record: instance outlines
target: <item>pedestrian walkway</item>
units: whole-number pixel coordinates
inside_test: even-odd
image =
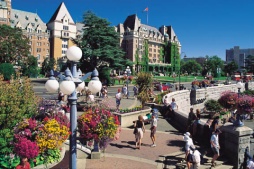
[[[158,126],[156,136],[156,147],[151,147],[152,142],[150,138],[150,124],[145,125],[146,131],[142,140],[142,145],[140,150],[135,148],[135,140],[132,128],[123,128],[120,134],[120,139],[116,141],[111,142],[107,148],[106,148],[105,152],[101,154],[101,159],[92,159],[86,158],[77,160],[78,169],[134,169],[171,169],[176,168],[176,164],[178,164],[184,160],[184,153],[182,150],[185,144],[183,140],[183,134],[176,129],[166,120],[161,116],[159,116]],[[55,169],[63,169],[68,168],[68,153],[65,159],[58,165],[52,168]],[[206,169],[210,168],[209,160],[211,160],[211,156],[205,156],[206,162],[205,164],[201,165],[200,169]],[[222,161],[218,163],[218,169],[229,169],[234,167],[224,164],[226,162]],[[182,164],[185,165],[185,162]]]

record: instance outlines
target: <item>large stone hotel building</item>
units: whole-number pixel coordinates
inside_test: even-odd
[[[0,24],[6,24],[12,27],[18,27],[22,29],[24,34],[30,39],[30,43],[31,49],[30,48],[31,55],[37,57],[39,67],[46,57],[52,57],[57,60],[66,56],[66,52],[69,47],[74,45],[71,39],[75,39],[78,35],[82,34],[83,24],[74,22],[63,1],[56,10],[47,24],[41,20],[37,13],[32,13],[11,8],[11,0],[0,0]],[[171,71],[175,72],[179,69],[180,63],[181,45],[172,27],[173,26],[162,26],[158,29],[154,27],[141,23],[141,21],[137,15],[129,15],[123,23],[118,24],[115,29],[120,35],[120,40],[119,44],[126,53],[125,57],[134,62],[134,70],[139,71],[143,70],[148,71],[152,71],[167,72]],[[169,50],[165,50],[166,46]],[[146,59],[143,58],[147,55]]]

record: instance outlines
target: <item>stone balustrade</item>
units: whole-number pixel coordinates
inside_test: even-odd
[[[240,127],[235,127],[230,123],[226,123],[220,128],[223,132],[220,136],[221,140],[220,140],[222,148],[228,158],[233,163],[236,168],[240,168],[244,158],[244,151],[247,146],[250,147],[250,137],[253,132],[253,130],[246,126]],[[174,121],[179,130],[185,131],[187,127],[187,120],[189,111],[192,106],[194,109],[200,109],[204,108],[205,100],[203,103],[197,104],[190,106],[190,90],[182,90],[167,94],[167,98],[169,103],[171,103],[172,98],[175,98],[178,108]],[[216,100],[220,98],[221,93],[226,91],[239,92],[235,83],[230,85],[226,85],[210,87],[199,89],[196,90],[196,100],[203,99],[205,98],[207,100],[212,99]],[[204,131],[204,125],[207,121],[205,119],[201,119],[201,125],[199,129],[200,135],[207,134]],[[249,89],[254,90],[254,82],[249,82]],[[244,88],[240,90],[242,92],[246,89]]]

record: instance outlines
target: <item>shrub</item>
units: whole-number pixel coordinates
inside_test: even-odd
[[[13,150],[13,145],[9,144],[12,142],[14,134],[13,131],[14,126],[25,118],[29,118],[37,114],[37,104],[39,99],[35,96],[30,80],[27,78],[23,79],[21,84],[19,80],[12,80],[7,86],[5,81],[3,81],[3,77],[0,77],[0,129],[1,127],[0,134],[0,154],[7,154],[12,152]]]
[[[149,73],[143,72],[139,72],[137,75],[136,84],[137,84],[139,89],[139,93],[137,97],[138,99],[141,103],[142,107],[144,107],[145,102],[149,101],[149,92],[148,94],[149,88],[153,87],[152,86],[152,75]]]
[[[219,102],[213,99],[209,99],[211,100],[207,100],[205,103],[205,107],[207,111],[214,112],[218,112],[222,110],[222,108],[220,104],[218,103]]]

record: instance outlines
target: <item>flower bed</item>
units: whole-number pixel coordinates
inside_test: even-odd
[[[61,107],[57,107],[54,101],[42,100],[39,105],[38,114],[31,118],[24,118],[22,121],[18,122],[12,130],[13,132],[13,136],[7,136],[12,137],[11,146],[13,146],[12,152],[9,154],[0,154],[0,168],[15,168],[20,162],[20,158],[23,157],[28,158],[31,168],[34,168],[35,166],[46,165],[54,163],[58,161],[61,157],[60,153],[63,142],[68,138],[70,134],[69,129],[70,123],[66,116],[61,112]]]

